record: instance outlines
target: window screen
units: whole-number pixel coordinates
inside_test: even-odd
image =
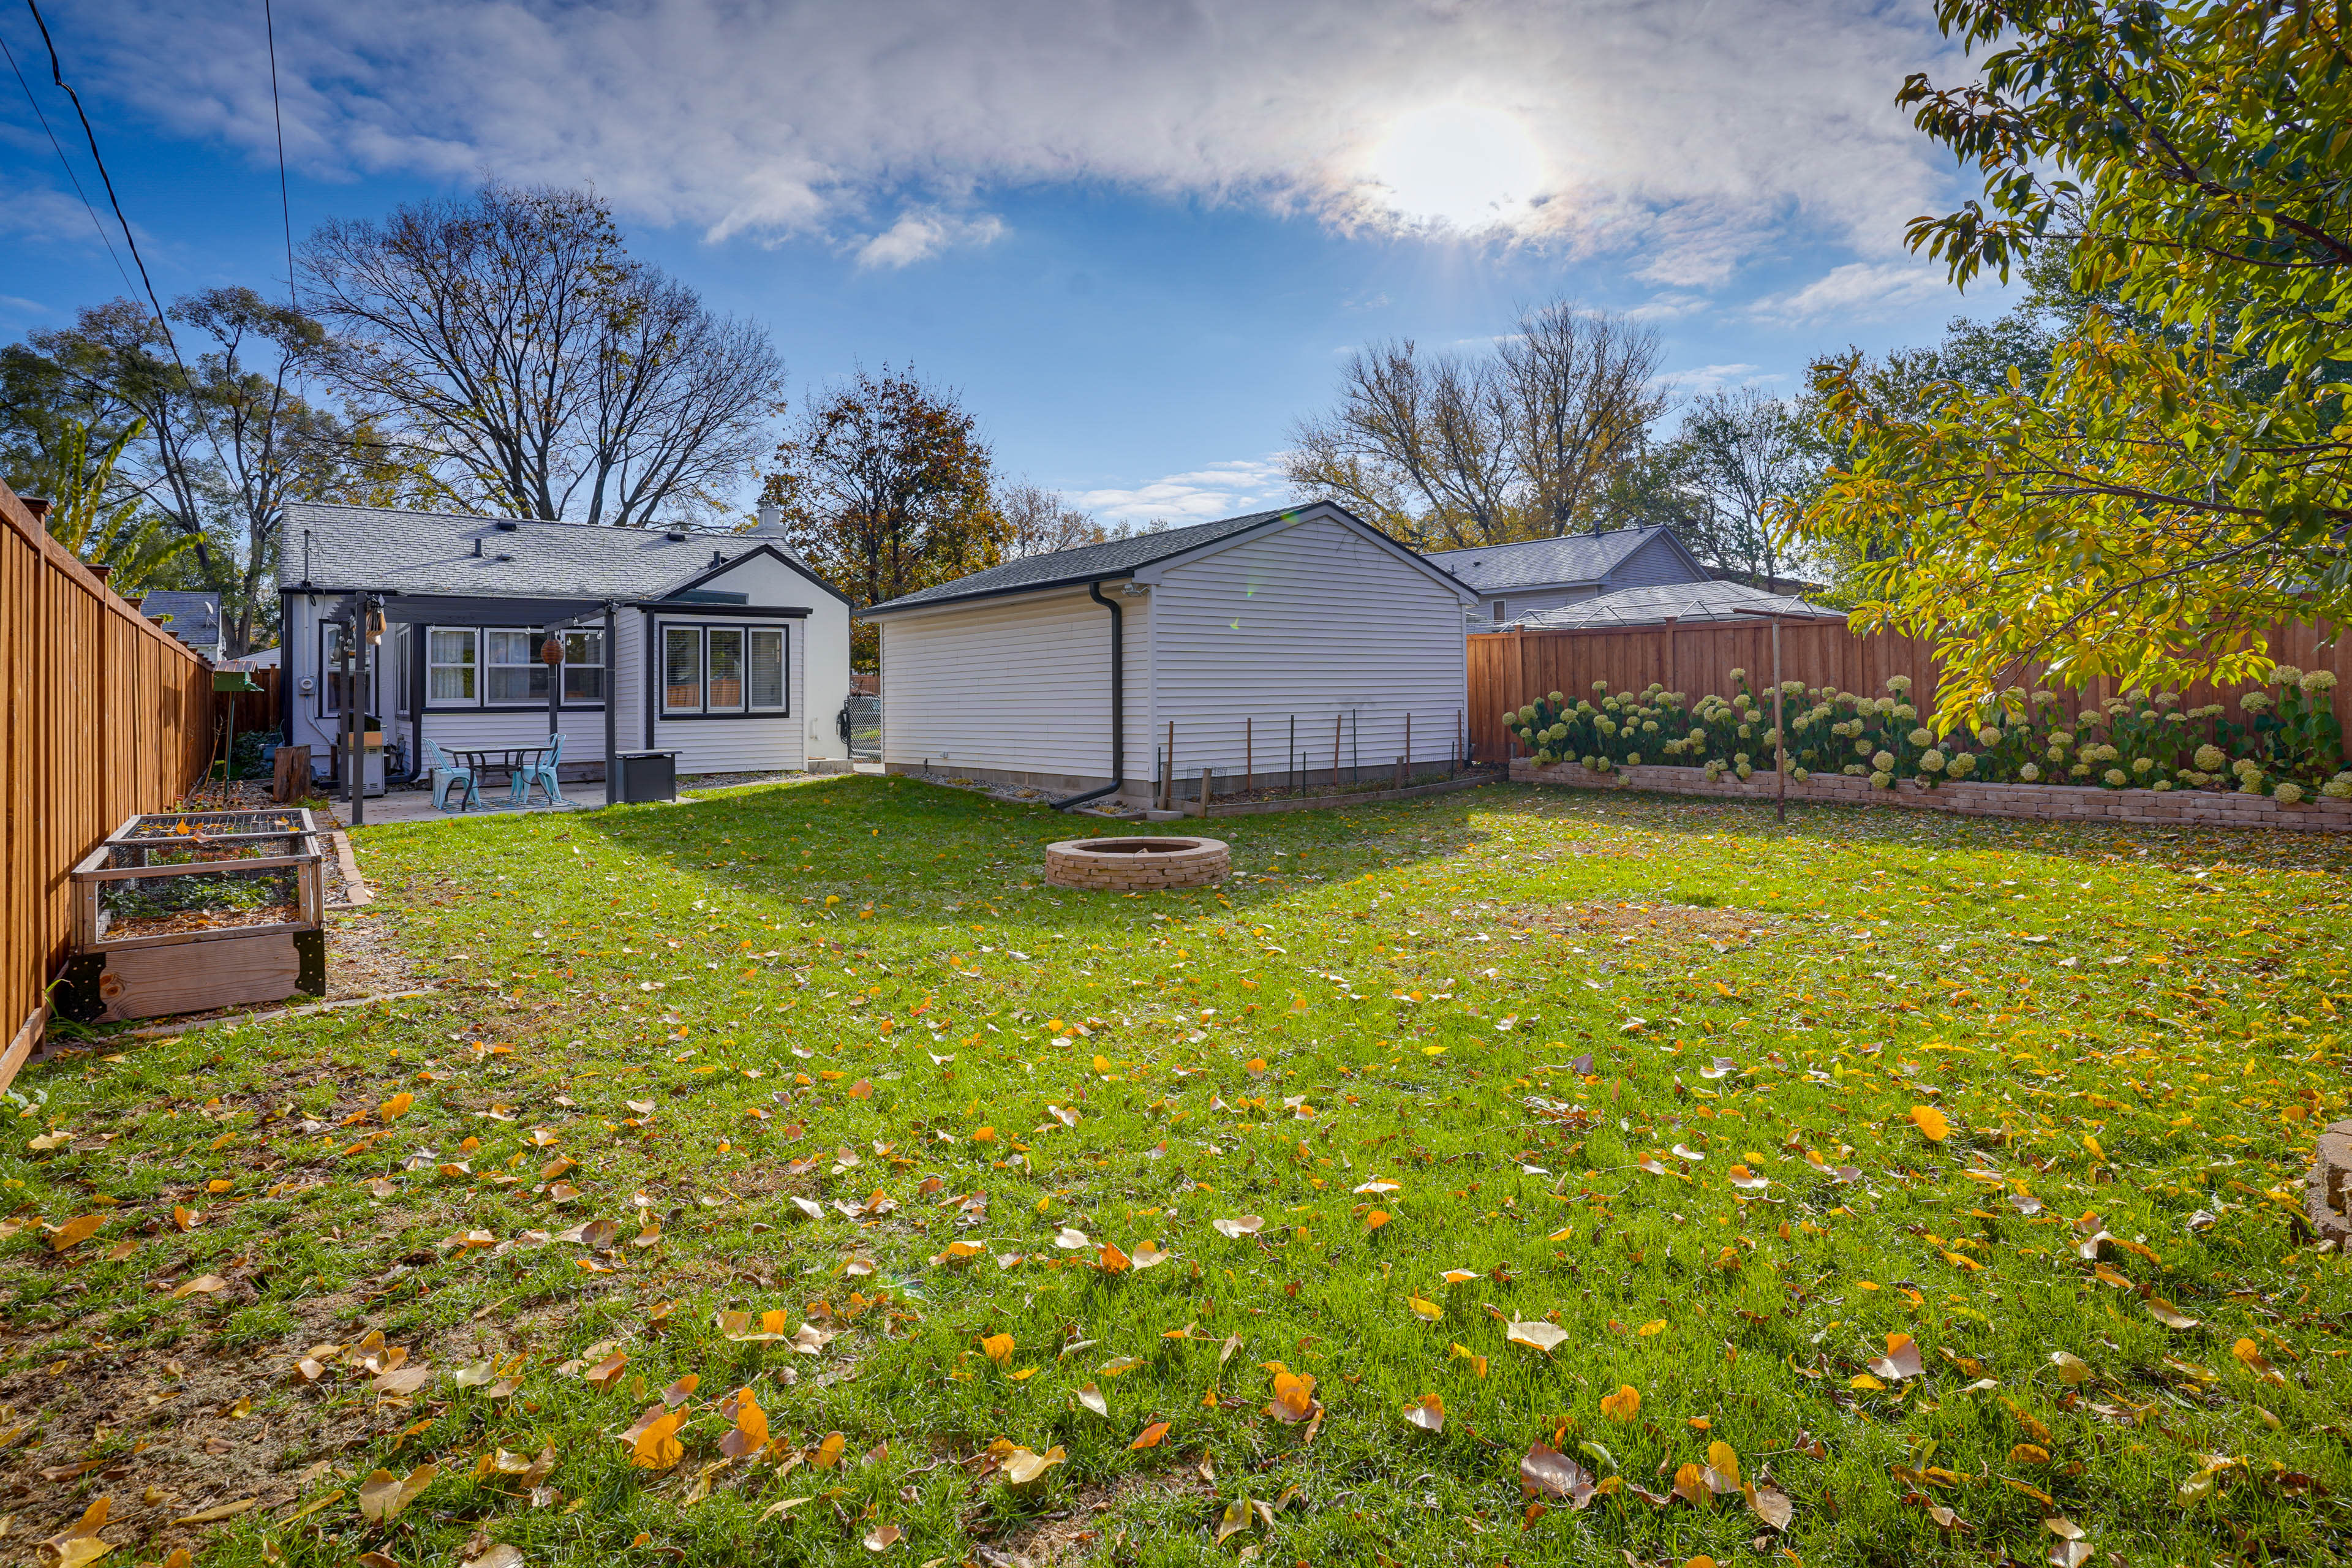
[[[432,628],[427,637],[429,701],[436,704],[473,703],[477,700],[477,633],[470,629]]]
[[[664,631],[664,657],[665,671],[664,707],[666,711],[698,711],[702,705],[702,651],[700,629],[692,627],[666,627]]]
[[[708,628],[706,705],[709,711],[740,711],[744,706],[743,660],[744,633],[740,628]]]
[[[780,710],[785,708],[784,632],[779,628],[751,628],[748,633],[747,672],[750,707],[756,710]]]

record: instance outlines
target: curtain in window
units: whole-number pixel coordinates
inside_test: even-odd
[[[428,639],[428,697],[433,703],[474,702],[477,697],[477,634],[469,629],[432,628]]]
[[[487,699],[490,703],[544,702],[547,696],[548,668],[538,659],[539,635],[529,629],[492,629],[486,633]]]

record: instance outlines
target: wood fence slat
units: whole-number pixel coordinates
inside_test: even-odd
[[[66,955],[72,931],[69,871],[123,817],[174,805],[203,774],[209,758],[213,709],[210,667],[139,614],[49,535],[5,484],[0,484],[0,1088],[5,1088],[37,1040],[45,1012],[47,984]]]

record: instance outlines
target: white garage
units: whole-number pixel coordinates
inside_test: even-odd
[[[1150,533],[1013,562],[864,610],[881,630],[882,761],[890,771],[930,771],[1140,805],[1166,782],[1179,798],[1195,794],[1205,768],[1216,791],[1391,776],[1400,759],[1423,773],[1461,754],[1465,683],[1464,615],[1475,595],[1437,566],[1331,503],[1318,503]]]

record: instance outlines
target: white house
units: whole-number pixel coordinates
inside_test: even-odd
[[[1476,591],[1483,617],[1496,626],[1626,589],[1711,582],[1714,576],[1665,527],[1622,529],[1431,553],[1427,558]]]
[[[1209,768],[1222,791],[1243,782],[1386,775],[1406,753],[1423,769],[1454,759],[1465,729],[1465,647],[1460,627],[1473,592],[1426,560],[1329,502],[1247,515],[1026,558],[861,611],[880,625],[882,760],[890,770],[930,769],[1078,795],[1113,793],[1139,803],[1165,775],[1187,795]]]
[[[289,505],[280,561],[283,732],[289,742],[309,745],[322,773],[345,707],[344,647],[356,606],[382,610],[365,709],[381,721],[394,777],[432,766],[431,747],[537,744],[560,729],[565,777],[601,777],[606,750],[676,750],[678,774],[803,768],[810,759],[846,754],[835,724],[849,690],[849,604],[787,546],[772,510],[751,533],[623,528],[342,506]],[[549,636],[562,641],[560,690],[540,654]]]

